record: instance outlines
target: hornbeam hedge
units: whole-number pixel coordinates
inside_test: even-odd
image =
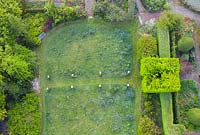
[[[179,74],[180,68],[179,59],[175,58],[154,58],[149,57],[147,58],[143,58],[141,61],[141,68],[140,72],[141,76],[143,76],[142,84],[142,88],[143,92],[147,93],[151,93],[170,92],[176,92],[180,90],[180,81]]]
[[[170,57],[170,45],[169,30],[165,27],[157,27],[157,36],[159,48],[159,56],[162,57]]]

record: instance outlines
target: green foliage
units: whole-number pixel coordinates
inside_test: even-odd
[[[148,10],[151,11],[156,11],[163,10],[164,6],[166,2],[166,0],[142,0],[142,1],[145,6],[145,8],[146,6]]]
[[[193,108],[200,108],[200,105],[198,97],[198,86],[196,82],[192,80],[183,80],[185,81],[181,81],[181,90],[178,94],[178,101],[177,99],[178,103],[179,113],[180,117],[179,122],[185,126],[188,130],[194,130],[195,126],[191,123],[190,122],[187,116],[188,111]]]
[[[0,65],[1,65],[0,71],[4,74],[6,74],[12,79],[17,79],[19,81],[24,81],[29,79],[32,75],[31,69],[31,65],[29,59],[32,59],[30,55],[32,54],[23,54],[23,52],[17,52],[15,53],[13,49],[9,46],[6,46],[4,51],[2,47],[0,47],[0,57],[1,61]],[[27,48],[21,47],[22,50],[28,52],[30,52]],[[17,49],[17,46],[16,47]]]
[[[159,19],[157,23],[158,27],[167,28],[171,34],[172,31],[173,32],[175,32],[176,38],[180,37],[183,34],[184,20],[183,16],[180,15],[170,11],[166,11],[166,13],[165,11]]]
[[[169,33],[168,29],[158,26],[157,29],[157,36],[159,48],[159,56],[162,57],[170,57],[170,44]]]
[[[127,18],[128,14],[119,7],[114,4],[110,4],[109,7],[109,9],[107,10],[109,10],[107,14],[106,15],[105,20],[109,21],[110,22],[122,22],[127,20]]]
[[[177,56],[176,52],[177,54],[177,49],[178,45],[177,47],[176,39],[175,32],[171,32],[170,37],[170,43],[171,53],[171,57],[175,57]]]
[[[21,18],[21,14],[22,12],[19,6],[19,3],[15,0],[1,0],[0,3],[0,34],[1,32],[0,41],[0,45],[4,45],[8,43],[11,44],[12,44],[18,40],[16,39],[20,37],[24,37],[24,36],[26,32],[26,28]]]
[[[11,43],[16,42],[16,40],[19,36],[23,36],[25,32],[25,24],[24,26],[22,19],[18,17],[13,15],[13,14],[6,12],[6,10],[1,8],[0,9],[0,34],[1,32],[0,43],[2,45],[4,45],[8,43],[13,44]]]
[[[22,9],[21,11],[20,6],[18,2],[16,1],[18,0],[1,0],[0,3],[0,9],[4,9],[6,12],[7,13],[11,14],[15,16],[20,17],[22,13]]]
[[[168,2],[166,2],[163,7],[164,10],[170,10],[171,6],[170,8],[170,3]]]
[[[0,91],[0,122],[2,119],[3,121],[5,117],[7,112],[6,111],[5,107],[6,103],[5,99],[6,97],[3,92],[1,88]]]
[[[139,121],[138,130],[138,135],[160,135],[161,133],[161,131],[160,131],[158,126],[156,125],[152,119],[151,119],[146,115],[145,115],[141,117]]]
[[[190,122],[196,126],[200,126],[200,109],[198,108],[193,108],[189,110],[187,114],[188,117]]]
[[[142,107],[142,115],[146,115],[148,117],[157,125],[158,129],[161,132],[158,134],[163,134],[162,127],[162,123],[161,119],[162,121],[161,108],[159,94],[151,93],[142,93],[143,104]]]
[[[137,48],[138,46],[137,51],[137,55],[139,59],[147,57],[155,57],[157,54],[157,45],[156,40],[152,35],[148,35],[144,34],[146,35],[142,35],[137,43]]]
[[[46,13],[47,17],[51,19],[52,20],[54,24],[58,24],[64,22],[71,21],[79,18],[83,16],[84,16],[84,14],[79,12],[79,9],[77,8],[69,7],[64,4],[60,5],[62,6],[56,7],[55,4],[52,2],[48,2],[45,6]]]
[[[40,119],[39,104],[39,98],[33,93],[29,93],[31,94],[26,94],[26,95],[21,102],[17,103],[16,104],[11,106],[9,111],[8,112],[8,118],[9,116],[8,124],[9,134],[12,135],[35,135],[39,134],[40,130]]]
[[[193,38],[189,37],[182,37],[178,42],[178,50],[182,52],[187,53],[194,47],[194,42]]]
[[[107,14],[108,14],[109,9],[110,5],[110,2],[107,0],[104,0],[100,1],[96,2],[96,3],[93,10],[95,16],[105,19]]]
[[[188,61],[189,61],[189,54],[182,54],[182,56],[181,56],[183,60]]]
[[[128,14],[115,4],[113,3],[111,4],[109,0],[100,0],[99,2],[98,0],[94,7],[93,11],[95,16],[98,17],[102,18],[103,19],[110,22],[122,22],[127,20],[127,18]]]
[[[24,20],[27,26],[27,28],[28,32],[26,37],[29,43],[30,44],[39,45],[41,44],[41,40],[38,38],[39,34],[43,33],[42,32],[42,30],[44,23],[44,17],[40,14],[30,15],[32,14],[27,14],[26,13],[25,18]]]
[[[141,61],[140,73],[143,77],[142,84],[142,88],[143,92],[147,93],[151,93],[170,92],[176,92],[180,90],[180,80],[179,76],[180,68],[179,60],[176,58],[155,58],[151,57],[153,58],[143,58]]]

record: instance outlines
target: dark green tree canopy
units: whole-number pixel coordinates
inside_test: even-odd
[[[23,98],[22,102],[16,103],[16,104],[11,106],[10,108],[11,108],[8,113],[9,118],[8,123],[9,134],[12,135],[38,135],[40,131],[40,121],[39,102],[39,98],[33,93],[29,93],[31,94],[25,94],[27,95]]]
[[[12,79],[15,79],[22,82],[31,78],[29,77],[32,77],[31,64],[32,66],[32,59],[34,59],[34,55],[27,53],[27,54],[22,52],[22,51],[31,52],[27,49],[21,46],[21,50],[19,49],[20,47],[18,46],[16,44],[15,49],[18,47],[18,50],[15,52],[10,46],[6,46],[4,50],[0,45],[0,61],[1,59],[0,66],[0,70],[1,74],[5,76],[6,78],[9,77]],[[29,56],[30,55],[32,56]]]

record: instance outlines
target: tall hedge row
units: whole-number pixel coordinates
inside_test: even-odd
[[[159,47],[158,45],[159,51],[159,56],[162,57],[170,57],[170,43],[169,32],[167,28],[163,27],[158,27],[157,30],[157,35],[158,43]]]

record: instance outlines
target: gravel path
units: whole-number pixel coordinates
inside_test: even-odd
[[[143,25],[148,22],[150,21],[154,21],[158,19],[161,13],[162,12],[151,13],[145,10],[144,6],[142,5],[141,0],[136,0],[136,4],[138,9],[138,14],[137,15],[139,19],[140,24]]]
[[[199,78],[200,70],[200,51],[196,35],[196,33],[194,33],[193,38],[195,42],[195,54],[197,62],[197,68],[194,72],[186,74],[182,74],[181,77],[181,79],[186,80],[186,79],[189,80],[194,80],[198,83],[199,93],[198,95],[200,100],[200,76]],[[194,12],[180,5],[180,2],[177,0],[170,0],[171,10],[173,10],[173,11],[182,15],[185,17],[191,18],[191,19],[195,20],[197,24],[200,24],[200,14]]]
[[[180,14],[186,17],[190,18],[194,20],[199,24],[200,24],[200,14],[194,12],[180,5],[181,4],[177,1],[179,0],[170,0],[171,9],[175,12]]]
[[[181,74],[181,80],[194,80],[198,83],[199,93],[198,95],[199,97],[200,100],[200,80],[199,76],[200,72],[200,52],[199,45],[197,40],[196,33],[193,35],[194,42],[195,40],[195,54],[197,62],[197,69],[193,72],[191,73]]]

